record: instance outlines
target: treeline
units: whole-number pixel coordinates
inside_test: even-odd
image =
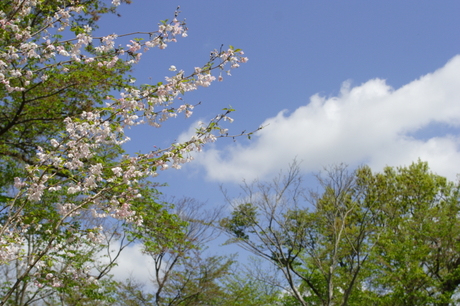
[[[265,259],[280,271],[285,285],[281,305],[454,305],[460,282],[460,256],[459,185],[429,171],[429,164],[419,161],[407,167],[393,168],[389,167],[380,173],[373,173],[367,165],[352,172],[342,165],[327,169],[316,178],[321,187],[319,192],[305,188],[297,163],[293,164],[286,175],[269,182],[259,182],[244,186],[246,197],[235,206],[231,216],[221,220],[221,227],[232,237],[231,241]]]

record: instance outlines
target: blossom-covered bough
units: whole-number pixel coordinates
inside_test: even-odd
[[[162,20],[157,31],[92,37],[91,21],[85,24],[85,16],[92,13],[93,21],[97,19],[95,7],[103,7],[101,1],[37,0],[14,0],[0,6],[0,38],[5,42],[0,48],[0,105],[3,117],[0,127],[0,154],[24,169],[8,187],[1,199],[0,264],[5,267],[14,261],[17,267],[2,290],[0,305],[7,304],[19,292],[29,292],[28,301],[39,300],[52,289],[64,294],[73,288],[87,288],[93,295],[100,291],[97,281],[105,274],[100,273],[95,277],[88,264],[98,245],[106,243],[104,226],[113,226],[113,220],[119,220],[132,230],[130,237],[134,238],[145,223],[152,225],[152,213],[165,214],[154,198],[155,189],[147,179],[170,167],[179,169],[182,164],[192,160],[191,152],[201,150],[204,145],[221,137],[232,137],[220,124],[224,121],[233,121],[228,115],[234,110],[229,108],[206,124],[202,124],[190,140],[134,156],[125,154],[121,146],[130,139],[124,135],[124,128],[145,123],[158,128],[165,121],[182,113],[187,117],[191,116],[194,105],[177,103],[186,92],[209,86],[213,81],[222,80],[222,71],[227,73],[248,60],[240,49],[231,48],[211,51],[210,59],[203,67],[198,67],[190,74],[171,66],[174,75],[155,85],[134,86],[127,78],[117,76],[120,72],[126,74],[132,66],[140,61],[142,54],[153,48],[165,49],[168,44],[188,35],[185,22],[178,20],[178,10],[171,22]],[[59,113],[52,118],[30,117],[34,110],[47,112],[40,103],[46,103],[45,108],[57,103],[64,103]],[[101,81],[92,87],[84,84],[88,77],[82,72],[89,69],[94,73],[93,77],[110,75],[112,83]],[[32,135],[28,122],[58,122],[62,128],[50,131],[50,124]],[[113,10],[121,2],[115,0],[105,6],[106,11]],[[116,41],[123,37],[131,40],[124,46]],[[19,140],[12,145],[5,137]]]

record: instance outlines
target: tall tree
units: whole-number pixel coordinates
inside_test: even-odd
[[[381,238],[378,242],[375,249],[373,275],[366,284],[368,288],[367,293],[374,298],[373,303],[377,305],[451,305],[455,298],[455,294],[460,284],[460,255],[459,185],[449,181],[445,178],[430,172],[427,163],[419,162],[407,167],[395,168],[386,168],[383,173],[374,175],[369,182],[368,187],[374,197],[384,220]]]

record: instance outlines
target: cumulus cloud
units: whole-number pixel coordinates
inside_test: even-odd
[[[124,281],[130,278],[132,278],[138,282],[144,284],[149,284],[152,278],[153,273],[153,269],[149,268],[154,266],[153,260],[148,256],[142,253],[142,244],[132,244],[127,247],[121,252],[119,257],[117,261],[117,265],[111,270],[111,274],[113,274],[118,281]],[[117,251],[118,244],[114,243],[110,248]]]
[[[460,56],[456,56],[443,67],[436,71],[423,76],[398,89],[394,89],[381,79],[373,79],[359,86],[351,87],[349,81],[343,84],[339,94],[335,97],[325,97],[318,94],[311,97],[307,104],[290,113],[286,110],[280,111],[275,117],[267,119],[263,124],[268,126],[256,135],[248,146],[233,145],[220,149],[216,148],[210,149],[197,156],[197,161],[206,169],[207,175],[211,180],[226,181],[239,181],[243,178],[247,179],[262,178],[283,168],[294,158],[302,161],[301,167],[305,171],[316,171],[327,165],[343,162],[352,165],[367,164],[379,171],[386,165],[394,166],[407,165],[419,158],[428,162],[433,171],[453,179],[460,170],[456,165],[460,165],[460,137],[440,131],[437,135],[424,136],[424,132],[434,125],[445,127],[458,127],[460,123]]]

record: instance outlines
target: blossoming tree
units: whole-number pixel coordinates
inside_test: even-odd
[[[115,234],[127,234],[131,241],[140,233],[145,221],[162,235],[174,235],[174,225],[180,222],[157,202],[155,196],[156,188],[147,179],[158,175],[158,170],[177,168],[193,159],[189,152],[200,151],[205,144],[230,135],[219,125],[224,121],[233,121],[228,115],[233,109],[226,109],[208,123],[200,126],[188,141],[134,156],[125,154],[121,146],[130,139],[124,135],[125,128],[145,123],[159,129],[163,122],[182,113],[187,117],[192,116],[193,104],[176,103],[185,93],[205,87],[222,78],[214,72],[229,72],[247,60],[242,51],[232,47],[213,51],[208,62],[189,73],[171,66],[172,76],[157,84],[136,86],[130,82],[129,70],[140,61],[143,54],[153,48],[165,49],[168,43],[176,42],[178,38],[187,36],[186,23],[179,20],[179,10],[171,21],[162,21],[156,31],[142,32],[94,37],[92,33],[100,14],[114,11],[121,1],[83,0],[11,0],[0,3],[0,169],[2,176],[0,183],[0,264],[7,273],[1,288],[0,305],[8,304],[27,305],[46,296],[62,296],[78,288],[82,298],[104,299],[100,283],[115,262],[116,256],[104,266],[96,266],[94,255],[109,244]],[[112,230],[115,224],[123,225],[124,229]],[[152,218],[158,218],[161,222],[152,222]],[[163,221],[172,226],[160,226]]]

